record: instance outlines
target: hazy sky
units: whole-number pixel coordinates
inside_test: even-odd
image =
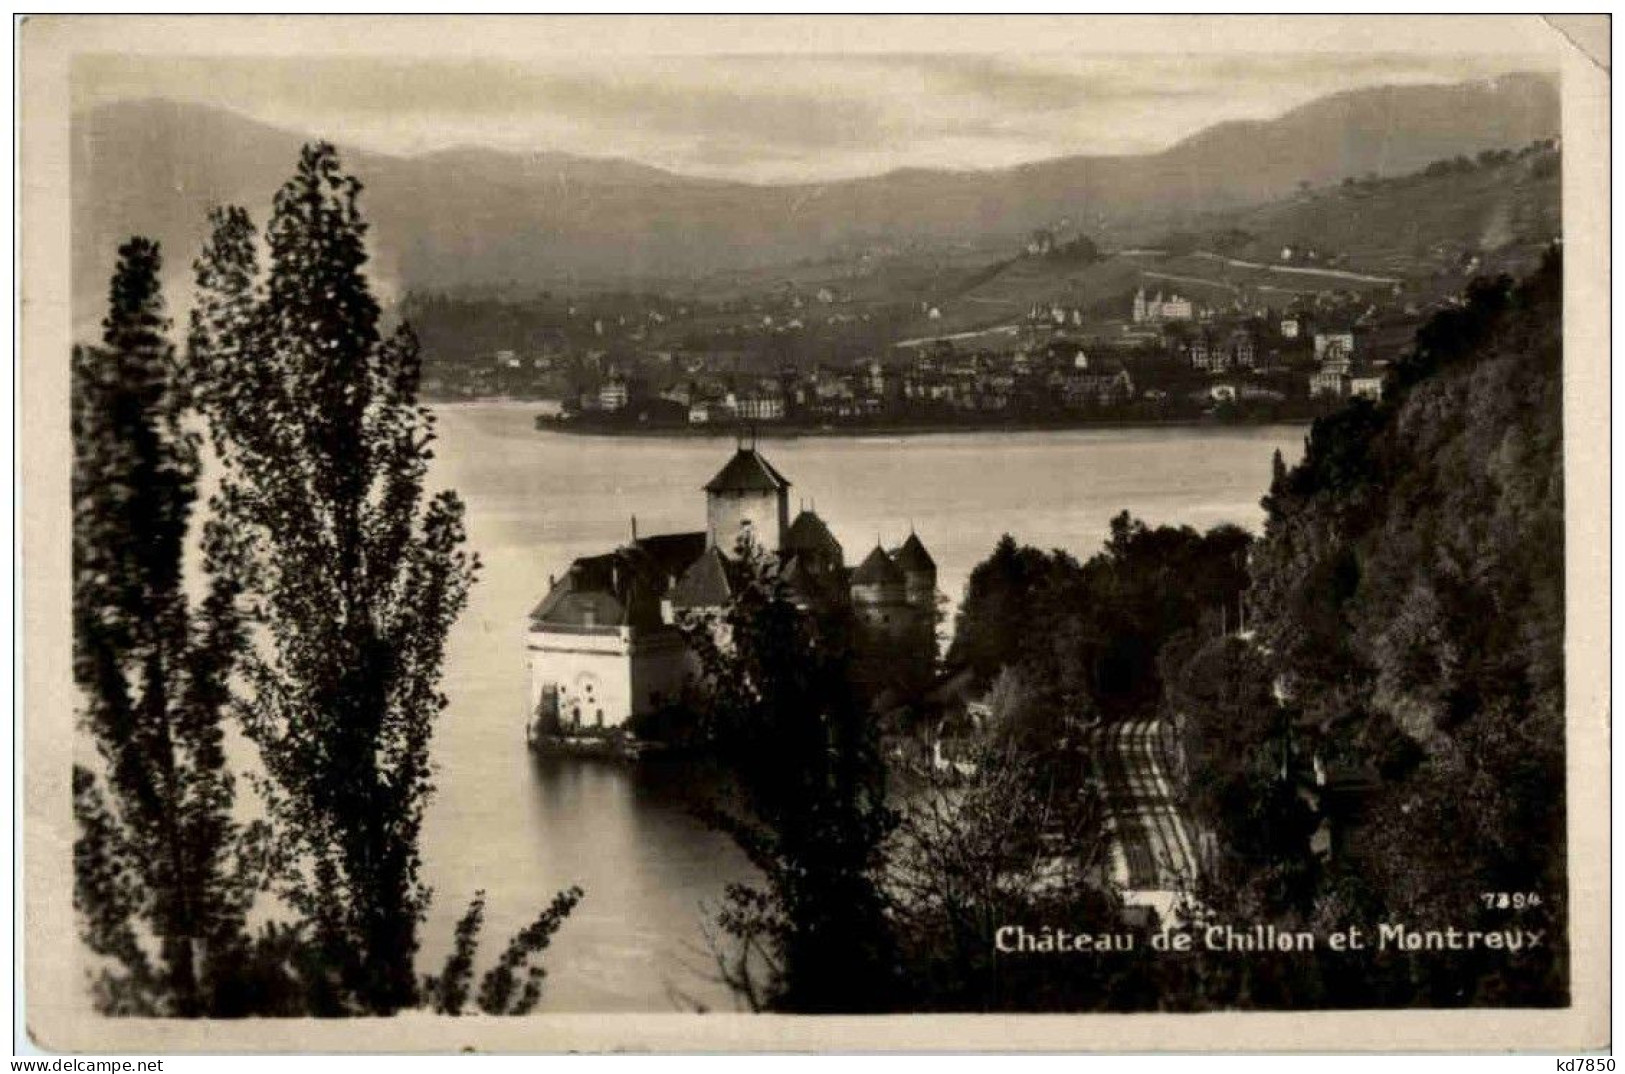
[[[153,96],[218,105],[276,125],[375,151],[409,153],[466,145],[629,159],[692,175],[767,182],[836,178],[910,167],[987,168],[1071,154],[1141,152],[1159,149],[1224,119],[1266,119],[1329,92],[1381,84],[1459,81],[1540,67],[1527,56],[1336,54],[1102,56],[1039,53],[995,55],[956,54],[549,57],[545,60],[99,56],[80,59],[74,70],[75,107]]]

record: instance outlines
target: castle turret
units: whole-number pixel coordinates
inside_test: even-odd
[[[815,576],[832,576],[840,571],[844,561],[844,553],[842,547],[821,518],[812,511],[804,509],[796,516],[787,533],[783,549],[787,558],[798,561],[804,570]]]
[[[766,551],[776,553],[782,549],[788,528],[788,491],[791,484],[753,448],[742,447],[705,487],[707,494],[707,530],[709,542],[725,555],[733,556],[742,533],[747,534],[753,543]]]
[[[911,531],[907,539],[892,557],[896,565],[904,574],[906,599],[910,605],[921,611],[935,612],[937,572],[934,561],[916,534]]]
[[[908,610],[907,593],[907,580],[905,574],[878,543],[852,574],[850,582],[851,596],[854,607],[862,617],[873,625],[897,625],[903,611]]]
[[[916,538],[906,558],[902,549],[890,555],[878,544],[852,574],[850,582],[852,609],[863,626],[861,654],[856,675],[878,693],[900,691],[902,696],[912,696],[929,682],[936,652],[934,632],[935,567]],[[906,559],[911,571],[898,561]]]

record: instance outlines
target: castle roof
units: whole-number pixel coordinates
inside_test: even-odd
[[[700,608],[719,607],[726,604],[734,591],[729,563],[716,547],[707,548],[687,568],[671,591],[670,598],[675,608]]]
[[[638,558],[623,549],[612,553],[577,559],[530,614],[533,623],[560,626],[622,626],[651,627],[660,625],[659,597],[660,580],[649,578]]]
[[[851,585],[902,585],[907,581],[898,566],[878,543],[854,572],[851,578]]]
[[[561,626],[616,626],[655,627],[661,623],[659,601],[672,584],[705,549],[705,532],[648,535],[610,553],[576,559],[564,575],[555,581],[545,598],[530,612],[533,623]]]
[[[573,571],[557,582],[531,614],[532,622],[556,625],[581,626],[590,623],[603,626],[620,625],[626,610],[609,590],[580,588],[572,577]]]
[[[785,478],[753,448],[739,448],[729,462],[704,486],[707,492],[732,491],[768,491],[775,492],[789,489],[791,483]]]
[[[936,567],[934,561],[916,534],[911,531],[908,537],[894,555],[894,563],[905,572],[916,573],[935,571]]]
[[[695,561],[706,548],[707,536],[705,531],[652,535],[638,539],[629,547],[647,560],[648,565],[657,577],[668,579],[678,577]]]
[[[842,554],[842,547],[822,519],[812,511],[802,510],[793,521],[785,537],[784,546],[787,551],[820,551],[832,553],[838,557]]]

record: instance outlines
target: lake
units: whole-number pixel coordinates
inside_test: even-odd
[[[437,406],[439,438],[430,487],[455,489],[466,503],[469,543],[484,563],[468,607],[451,633],[443,687],[450,701],[434,740],[437,792],[424,822],[425,878],[436,894],[423,935],[422,970],[437,971],[449,947],[453,926],[477,888],[487,891],[486,940],[476,964],[482,973],[504,943],[562,888],[579,883],[587,894],[546,953],[545,1011],[732,1009],[730,993],[715,980],[703,927],[727,883],[754,875],[733,845],[692,816],[715,783],[702,768],[667,763],[638,766],[534,758],[525,747],[526,615],[574,557],[606,551],[629,538],[633,514],[640,535],[705,528],[703,486],[735,450],[732,438],[576,436],[534,429],[535,404],[490,403]],[[1171,427],[762,440],[759,450],[793,483],[790,507],[815,506],[855,564],[879,541],[891,546],[915,529],[939,565],[939,588],[956,607],[970,572],[1005,531],[1038,548],[1063,548],[1084,559],[1100,548],[1111,517],[1125,508],[1148,523],[1259,525],[1275,449],[1293,463],[1302,453],[1303,426]]]

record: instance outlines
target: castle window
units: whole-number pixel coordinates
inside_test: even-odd
[[[598,727],[602,727],[604,722],[603,717],[603,711],[601,708],[596,710],[596,722]]]

